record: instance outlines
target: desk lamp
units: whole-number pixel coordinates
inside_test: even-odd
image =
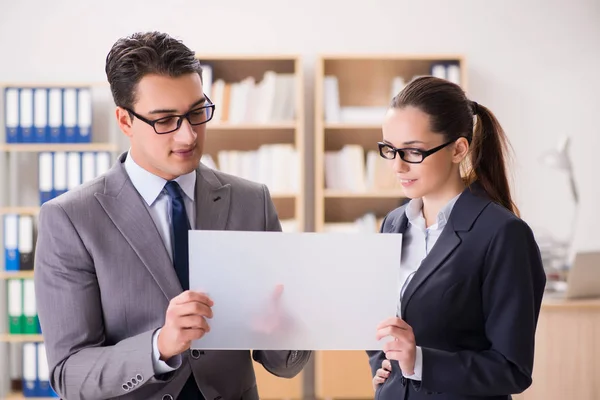
[[[570,139],[569,135],[561,138],[557,147],[544,153],[541,158],[541,162],[545,165],[549,167],[561,170],[567,173],[569,181],[571,194],[574,202],[574,214],[572,220],[571,233],[570,231],[569,239],[563,245],[567,253],[573,244],[576,229],[579,204],[579,196],[577,186],[575,180],[571,159],[569,155]],[[567,266],[566,258],[568,254],[565,253],[563,261],[562,259],[563,266]]]

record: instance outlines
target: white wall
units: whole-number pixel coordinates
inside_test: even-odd
[[[394,0],[306,0],[298,3],[282,0],[143,1],[105,0],[92,2],[79,0],[29,1],[0,0],[0,81],[104,81],[104,59],[111,45],[117,38],[139,30],[162,30],[182,39],[198,53],[236,52],[299,53],[305,58],[307,96],[312,94],[311,86],[315,56],[320,52],[464,52],[468,61],[471,98],[495,111],[507,131],[515,152],[516,197],[524,218],[534,227],[543,227],[562,237],[568,233],[572,209],[566,179],[561,173],[544,169],[536,160],[540,152],[555,145],[560,135],[569,134],[573,137],[572,153],[581,194],[581,212],[576,243],[579,248],[600,249],[600,168],[597,163],[600,153],[600,129],[594,117],[600,114],[600,3],[596,0],[516,0],[496,1],[440,0],[418,1]],[[312,146],[312,104],[307,100],[309,136],[308,144]]]

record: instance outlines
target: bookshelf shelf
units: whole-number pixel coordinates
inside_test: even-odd
[[[0,337],[0,342],[10,343],[14,343],[37,342],[43,342],[43,335],[33,335],[35,334],[27,335],[20,335],[2,334]]]
[[[8,271],[0,271],[0,280],[15,279],[31,279],[35,276],[33,271],[18,271],[14,272]]]
[[[265,130],[296,130],[296,124],[295,120],[290,122],[272,123],[266,123],[262,124],[256,123],[222,123],[211,124],[211,122],[208,123],[207,130],[209,131],[213,130],[218,131],[231,131],[234,133],[244,134],[244,131]]]
[[[32,399],[32,397],[26,397],[21,393],[17,392],[13,392],[8,394],[5,398],[5,400],[23,400]],[[57,400],[57,398],[53,397],[36,397],[33,399],[38,400]]]
[[[325,198],[352,199],[386,199],[393,198],[400,199],[404,197],[404,193],[400,190],[384,190],[368,192],[355,192],[347,191],[325,190],[324,193]]]
[[[208,123],[204,153],[211,158],[216,169],[252,180],[266,182],[281,220],[294,221],[295,230],[303,232],[305,223],[304,154],[304,87],[302,62],[298,55],[242,54],[199,54],[199,58],[204,70],[204,90],[216,105],[214,118]],[[292,173],[297,179],[288,179]],[[293,181],[296,185],[288,185]]]
[[[271,192],[271,198],[272,196],[273,200],[280,199],[294,199],[299,196],[299,195],[295,193],[277,192]]]
[[[0,215],[9,214],[17,214],[34,215],[38,214],[40,207],[1,207],[0,210]]]
[[[79,143],[51,144],[34,144],[24,143],[22,144],[0,144],[0,152],[7,152],[11,153],[18,152],[28,152],[32,153],[41,152],[59,152],[63,151],[68,152],[83,152],[88,151],[92,152],[99,151],[106,151],[113,152],[118,151],[118,147],[116,144],[108,143]]]
[[[323,128],[327,131],[328,130],[375,130],[379,132],[381,131],[381,124],[369,123],[325,123]]]
[[[3,110],[0,116],[0,242],[10,250],[18,250],[0,258],[0,296],[6,300],[1,302],[0,319],[8,321],[9,309],[24,314],[37,310],[32,282],[34,277],[33,262],[35,255],[37,222],[42,195],[49,198],[66,189],[91,180],[109,168],[120,149],[111,93],[108,83],[80,82],[5,82],[1,85]],[[0,334],[0,371],[11,371],[9,376],[2,376],[0,398],[25,399],[23,393],[15,391],[22,385],[25,349],[38,351],[45,346],[42,334],[9,334],[10,329],[3,329],[6,333]],[[60,126],[59,134],[51,137],[48,125]],[[13,306],[18,294],[22,299],[20,306]],[[18,271],[7,271],[7,262],[13,263],[8,269],[15,267]],[[75,129],[65,129],[72,123]],[[29,106],[28,98],[32,98],[30,111]],[[23,130],[29,124],[33,129]],[[15,266],[13,253],[17,255]],[[5,386],[5,378],[11,383]],[[36,110],[34,121],[31,114]],[[46,115],[40,113],[45,107]],[[18,129],[7,129],[10,125]],[[15,88],[18,95],[15,102]]]
[[[325,54],[318,57],[315,70],[314,108],[315,122],[314,157],[315,206],[314,225],[317,232],[343,229],[377,231],[383,217],[406,201],[401,186],[394,176],[391,162],[380,157],[377,142],[382,140],[382,123],[393,96],[417,75],[437,75],[442,69],[448,80],[460,81],[461,86],[466,87],[466,65],[463,56],[455,54]],[[315,396],[320,399],[374,398],[368,359],[364,352],[344,351],[317,351],[315,355]]]

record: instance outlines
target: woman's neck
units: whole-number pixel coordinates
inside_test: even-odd
[[[423,203],[423,207],[422,211],[426,222],[426,226],[428,227],[434,224],[441,209],[452,199],[461,193],[465,189],[465,185],[461,178],[450,183],[438,191],[422,197]]]

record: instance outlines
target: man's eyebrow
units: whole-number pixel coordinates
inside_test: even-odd
[[[149,114],[172,114],[177,113],[177,110],[173,109],[157,109],[149,112]],[[192,109],[198,106],[202,105],[206,102],[206,98],[204,97],[203,97],[191,105],[189,109]]]
[[[424,144],[424,142],[417,140],[411,140],[413,141],[408,141],[403,143],[403,145],[421,144]]]
[[[159,114],[176,113],[177,111],[178,110],[170,109],[156,109],[158,110],[153,110],[148,113],[151,114]]]
[[[189,107],[190,110],[198,106],[203,105],[206,101],[206,97],[203,97],[197,101]]]

